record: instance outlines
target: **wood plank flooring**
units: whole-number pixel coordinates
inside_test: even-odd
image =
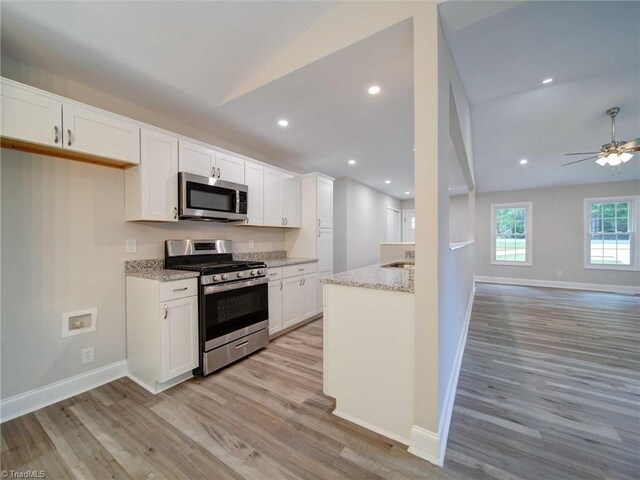
[[[640,297],[594,292],[484,284],[478,284],[458,386],[444,469],[458,478],[585,480],[594,479],[640,479]]]
[[[640,298],[608,294],[479,284],[459,383],[444,470],[408,454],[405,446],[331,415],[333,401],[322,394],[322,326],[321,319],[278,338],[264,350],[210,377],[196,378],[155,396],[125,378],[3,424],[0,429],[2,470],[45,470],[47,478],[274,479],[412,479],[639,479],[640,412]]]

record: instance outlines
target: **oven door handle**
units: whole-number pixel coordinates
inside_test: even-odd
[[[204,294],[206,295],[249,287],[265,284],[269,281],[267,277],[263,277],[261,278],[253,279],[245,281],[241,281],[228,284],[224,285],[220,285],[208,286],[204,287]]]

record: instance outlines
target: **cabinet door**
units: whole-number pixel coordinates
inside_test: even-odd
[[[1,94],[0,135],[16,139],[45,145],[62,147],[62,102],[56,98],[32,89],[17,86],[3,80],[1,84]]]
[[[251,162],[245,162],[245,180],[246,184],[249,188],[248,195],[248,220],[247,224],[252,225],[263,225],[264,221],[263,196],[264,168],[262,165],[255,164]]]
[[[161,325],[161,377],[160,382],[165,382],[181,374],[191,371],[198,366],[198,315],[197,296],[192,296],[166,302],[160,303]]]
[[[333,228],[333,181],[321,177],[317,177],[317,208],[318,226],[322,228]]]
[[[299,323],[302,319],[301,314],[301,303],[302,277],[298,276],[283,279],[282,306],[283,304],[283,329]]]
[[[218,170],[219,178],[223,180],[241,184],[245,183],[245,160],[228,154],[217,152],[216,155],[216,166]]]
[[[305,275],[302,277],[301,296],[301,320],[305,320],[317,314],[318,310],[318,278],[316,273]]]
[[[179,153],[178,157],[179,163],[179,171],[210,177],[215,176],[214,167],[215,169],[215,159],[216,151],[197,144],[181,140],[179,142]]]
[[[282,172],[268,168],[264,168],[264,225],[273,226],[283,226],[284,222],[283,207],[283,187],[284,175]]]
[[[146,220],[169,221],[177,221],[177,197],[178,183],[177,179],[178,165],[178,145],[177,138],[158,131],[147,129],[141,129],[141,161],[140,170],[142,219]]]
[[[136,164],[140,163],[140,127],[135,123],[99,110],[73,104],[63,103],[63,148],[71,150],[118,160]]]
[[[318,270],[332,270],[333,266],[333,229],[316,228],[317,242],[317,249],[316,253],[318,260]]]
[[[273,334],[279,332],[283,327],[283,282],[279,280],[270,282],[269,281],[268,290],[269,314],[269,334]]]
[[[301,182],[299,176],[287,176],[284,181],[284,197],[283,214],[285,218],[285,226],[290,227],[301,227]]]

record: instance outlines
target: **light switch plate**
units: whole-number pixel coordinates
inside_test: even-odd
[[[137,249],[136,239],[127,239],[126,242],[126,253],[136,253]]]

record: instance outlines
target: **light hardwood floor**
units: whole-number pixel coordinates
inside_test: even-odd
[[[444,470],[408,454],[404,446],[333,416],[333,401],[322,394],[322,323],[318,320],[273,341],[266,349],[210,377],[193,379],[154,397],[128,379],[122,379],[1,425],[1,458],[3,470],[46,470],[48,478],[293,479],[331,478],[368,479],[422,478],[439,479],[638,479],[640,438],[640,298],[607,294],[479,284],[457,394]]]

